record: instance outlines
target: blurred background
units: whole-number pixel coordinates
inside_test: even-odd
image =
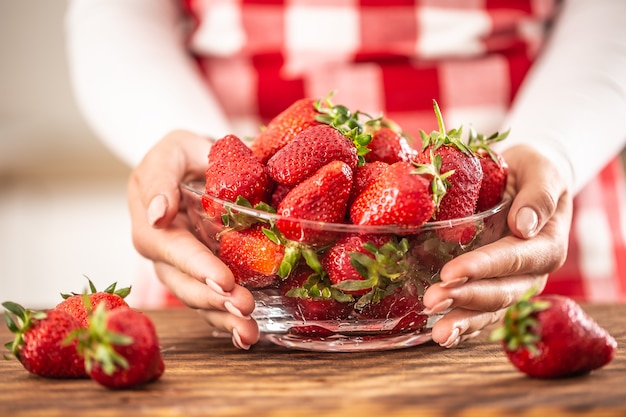
[[[63,24],[66,0],[0,0],[0,142],[0,303],[10,299],[32,308],[50,308],[60,300],[59,292],[83,291],[87,286],[86,274],[101,290],[114,281],[126,287],[131,284],[141,262],[132,245],[125,199],[125,188],[129,170],[102,145],[83,121],[72,96],[65,58]]]

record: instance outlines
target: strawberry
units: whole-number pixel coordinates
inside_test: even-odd
[[[360,314],[365,317],[381,319],[398,318],[403,317],[411,313],[421,312],[424,307],[422,301],[422,296],[420,293],[419,286],[410,280],[406,280],[400,285],[396,285],[387,287],[384,293],[376,294],[373,299],[368,302],[361,307],[356,306]],[[421,323],[421,318],[418,319],[411,315],[411,317]]]
[[[295,138],[299,133],[308,128],[322,124],[330,125],[347,134],[361,146],[365,146],[372,138],[368,135],[361,136],[363,126],[359,121],[360,113],[351,111],[343,105],[334,105],[331,100],[332,92],[322,99],[314,100],[307,97],[296,101],[273,119],[269,123],[254,140],[251,146],[253,153],[262,163],[266,164],[272,156]]]
[[[339,161],[333,161],[321,168],[314,174],[293,188],[283,199],[277,207],[277,214],[283,217],[277,220],[276,227],[286,239],[311,244],[323,244],[333,239],[335,234],[331,232],[320,230],[317,223],[310,228],[302,220],[318,222],[341,223],[346,215],[347,203],[352,186],[353,176],[352,169],[346,163]]]
[[[92,379],[105,387],[112,389],[124,389],[133,387],[157,380],[163,374],[165,367],[161,353],[157,333],[151,320],[145,314],[130,308],[120,308],[108,311],[102,305],[98,305],[91,316],[88,328],[76,332],[75,336],[78,340],[78,350],[83,353],[85,360],[85,368]]]
[[[28,310],[18,304],[10,302],[6,302],[2,304],[7,311],[5,311],[5,320],[9,328],[15,335],[15,340],[4,344],[20,362],[28,372],[47,378],[82,378],[87,376],[84,365],[84,360],[77,350],[76,341],[67,341],[68,336],[73,332],[81,328],[81,322],[70,314],[62,310],[36,311]]]
[[[366,162],[365,164],[358,166],[354,171],[353,185],[348,204],[350,207],[355,199],[377,178],[389,167],[389,164],[379,161],[374,161],[372,162]]]
[[[298,337],[315,338],[325,338],[330,337],[336,334],[335,331],[319,325],[314,325],[308,324],[306,325],[294,325],[289,328],[288,334],[293,335]]]
[[[316,118],[319,113],[316,107],[316,100],[308,98],[303,98],[295,102],[271,120],[255,139],[251,145],[251,149],[256,157],[261,163],[265,163],[280,149],[288,143],[301,131],[309,127],[321,124]]]
[[[282,200],[288,193],[293,187],[281,184],[277,184],[271,196],[271,198],[270,202],[272,207],[277,207]]]
[[[228,230],[221,234],[219,253],[220,259],[232,270],[236,283],[249,288],[261,288],[271,286],[277,282],[279,269],[285,255],[285,246],[269,238],[266,234],[268,230],[261,224],[256,224],[249,228],[242,230]]]
[[[335,160],[345,162],[353,171],[358,163],[357,148],[352,141],[338,130],[326,124],[311,127],[302,131],[290,142],[272,156],[267,163],[267,171],[270,177],[279,184],[294,186],[310,176],[323,166]]]
[[[67,294],[62,294],[64,300],[57,304],[55,309],[65,311],[77,318],[83,327],[88,327],[88,317],[91,312],[100,303],[104,304],[105,308],[109,310],[121,307],[128,307],[127,302],[123,299],[131,292],[131,287],[122,288],[116,290],[117,283],[114,283],[102,291],[98,291],[91,280],[87,278],[89,283],[90,293],[79,294],[75,293]]]
[[[361,295],[354,305],[355,310],[365,316],[372,318],[387,318],[400,317],[405,314],[420,301],[424,289],[410,279],[410,269],[406,256],[409,251],[409,241],[405,238],[399,241],[390,235],[361,235],[345,240],[339,240],[340,245],[344,244],[348,248],[335,245],[329,249],[330,254],[325,254],[322,262],[331,280],[336,281],[332,287],[349,294],[357,294]],[[350,265],[347,266],[344,252],[347,248]]]
[[[394,224],[403,225],[420,226],[432,218],[436,208],[436,198],[431,191],[431,183],[432,177],[418,173],[412,163],[406,162],[397,162],[391,165],[360,194],[356,198],[350,209],[350,219],[352,223],[362,225],[387,225]]]
[[[428,316],[420,312],[419,308],[423,308],[423,305],[416,305],[415,310],[410,311],[399,320],[398,321],[393,328],[390,333],[392,334],[413,332],[417,331],[422,330],[427,323],[428,319]]]
[[[508,175],[508,166],[502,155],[490,148],[492,144],[503,140],[508,136],[508,131],[501,134],[497,132],[486,138],[481,134],[477,134],[472,128],[468,141],[468,145],[480,158],[480,162],[483,172],[483,177],[478,198],[476,210],[479,212],[487,210],[495,206],[501,201],[505,191]]]
[[[288,306],[296,319],[307,320],[339,320],[348,317],[352,311],[353,297],[333,288],[321,268],[315,268],[318,272],[308,266],[300,265],[286,280],[281,283],[281,292],[285,297]]]
[[[206,170],[206,180],[205,189],[207,194],[228,201],[235,202],[238,197],[243,197],[253,206],[260,202],[268,200],[273,187],[273,183],[265,171],[265,167],[254,155],[252,151],[236,135],[228,135],[214,142],[208,154],[208,166]]]
[[[608,332],[584,312],[580,305],[568,297],[557,295],[534,295],[534,291],[529,291],[515,304],[508,308],[505,314],[503,326],[495,330],[491,335],[491,340],[501,341],[507,357],[516,368],[531,377],[540,378],[558,378],[586,374],[607,364],[614,358],[617,348],[617,342]]]
[[[365,125],[365,131],[372,135],[371,141],[367,146],[371,151],[363,156],[366,162],[380,161],[389,164],[401,161],[410,161],[414,159],[418,152],[411,147],[398,126],[390,120],[381,118],[368,121]]]
[[[451,173],[446,179],[448,183],[446,194],[442,198],[434,217],[437,220],[446,220],[468,216],[474,214],[483,176],[482,168],[478,157],[468,146],[461,141],[462,128],[450,130],[446,132],[442,116],[436,101],[432,101],[439,126],[439,131],[434,131],[428,136],[424,131],[420,131],[423,144],[423,149],[417,157],[417,162],[424,164],[433,162],[435,156],[439,156],[441,160],[441,172]]]
[[[330,281],[334,284],[338,284],[345,281],[361,281],[354,284],[360,284],[368,278],[367,268],[357,264],[363,275],[357,270],[353,264],[354,253],[359,253],[373,260],[375,259],[375,254],[378,248],[392,241],[392,236],[383,234],[344,234],[321,256],[321,262],[324,269],[327,273]],[[343,292],[354,294],[365,294],[376,283],[369,283],[363,288],[351,290],[345,288]],[[382,269],[382,265],[365,260],[368,265],[376,265],[376,268]],[[372,271],[372,277],[380,271]]]

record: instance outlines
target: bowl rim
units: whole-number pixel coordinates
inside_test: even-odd
[[[430,221],[421,226],[401,225],[394,224],[390,225],[359,225],[347,223],[332,223],[288,217],[242,206],[230,201],[224,200],[204,192],[204,182],[199,180],[192,180],[179,183],[183,198],[187,192],[199,200],[203,197],[208,198],[226,207],[270,222],[283,221],[298,222],[303,227],[319,230],[339,232],[357,233],[361,234],[368,233],[417,233],[437,230],[476,223],[508,209],[512,199],[507,195],[495,206],[487,210],[465,217],[446,220]],[[202,214],[206,216],[203,209]]]

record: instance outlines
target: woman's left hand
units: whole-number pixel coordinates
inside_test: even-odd
[[[506,308],[515,302],[528,290],[534,286],[540,293],[546,285],[548,274],[559,268],[566,259],[573,204],[567,181],[547,158],[529,146],[517,146],[502,153],[509,166],[507,193],[514,198],[507,219],[511,233],[495,242],[466,253],[448,262],[440,271],[441,282],[433,285],[425,293],[424,302],[428,312],[435,313],[451,310],[435,324],[432,330],[432,339],[444,347],[453,347],[468,338],[475,336],[485,327],[499,320]]]

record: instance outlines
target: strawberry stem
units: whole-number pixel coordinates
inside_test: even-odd
[[[490,335],[489,341],[502,341],[508,351],[515,351],[519,349],[527,349],[533,355],[538,353],[536,344],[540,339],[540,332],[537,326],[539,325],[535,314],[550,307],[550,303],[543,301],[532,299],[538,290],[533,287],[523,294],[518,301],[506,310],[502,326],[494,330]]]
[[[127,360],[115,350],[115,346],[121,346],[133,344],[133,338],[122,334],[109,331],[107,327],[108,312],[102,303],[98,305],[89,318],[89,327],[86,329],[79,329],[69,334],[65,342],[69,342],[74,339],[78,339],[78,343],[77,347],[79,354],[83,354],[85,361],[85,368],[89,374],[95,363],[99,363],[103,370],[107,375],[111,375],[119,368],[128,369],[129,365]]]

